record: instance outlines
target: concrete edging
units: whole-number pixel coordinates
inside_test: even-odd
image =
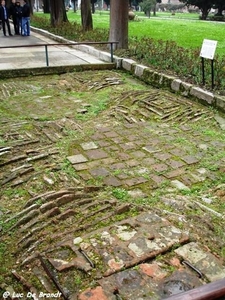
[[[206,90],[183,81],[178,78],[174,76],[167,75],[140,64],[135,61],[131,59],[123,58],[114,55],[114,60],[117,69],[122,69],[137,77],[141,80],[148,84],[152,85],[159,88],[166,88],[172,92],[177,93],[181,95],[199,102],[205,105],[214,107],[221,111],[225,112],[225,97],[216,94]],[[72,46],[79,50],[92,55],[102,60],[107,62],[111,62],[111,57],[110,53],[98,50],[92,46],[86,45],[79,45],[75,46]],[[47,31],[40,29],[32,27],[32,30],[53,39],[54,40],[62,43],[75,42],[66,39],[62,37],[52,34]]]

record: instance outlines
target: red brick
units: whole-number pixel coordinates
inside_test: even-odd
[[[78,300],[108,300],[108,299],[105,294],[102,288],[102,287],[99,286],[94,289],[88,289],[82,293],[78,296]]]
[[[161,270],[161,268],[156,263],[152,264],[144,263],[145,264],[141,264],[140,267],[141,271],[147,275],[147,276],[151,277],[156,280],[160,280],[167,276],[167,272],[164,271],[166,270]]]

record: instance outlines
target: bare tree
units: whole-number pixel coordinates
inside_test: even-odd
[[[55,27],[60,24],[64,22],[67,22],[68,20],[66,12],[64,0],[50,0],[50,6],[51,22],[51,26]]]
[[[84,31],[88,31],[93,29],[93,23],[91,9],[91,5],[90,0],[81,0],[81,11],[82,27]]]
[[[127,49],[128,47],[128,20],[129,4],[129,0],[119,0],[121,1],[115,0],[111,0],[110,3],[110,33],[109,40],[110,42],[119,41],[118,45],[114,45],[114,49],[118,48],[121,49]]]

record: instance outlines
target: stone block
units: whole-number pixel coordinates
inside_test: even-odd
[[[147,68],[143,70],[143,72],[144,70],[143,75],[141,79],[143,79],[144,82],[149,83],[151,84],[153,80],[152,79],[153,75],[155,71],[149,68]]]
[[[100,59],[104,61],[111,62],[111,54],[107,52],[99,51],[99,57],[98,55],[99,59]]]
[[[201,249],[197,243],[192,242],[176,249],[175,252],[185,260],[186,260],[192,264],[202,272],[206,278],[210,281],[215,281],[221,279],[225,277],[225,269],[220,260],[218,259],[213,255],[209,252],[206,252]]]
[[[98,148],[98,144],[97,146],[94,142],[90,141],[90,142],[83,143],[82,142],[81,147],[85,150],[97,149]]]
[[[161,74],[160,83],[160,84],[162,87],[171,89],[172,82],[174,81],[175,77],[163,74]]]
[[[137,64],[136,63],[134,60],[130,59],[123,59],[122,64],[122,68],[128,71],[132,71],[132,67]]]
[[[71,163],[72,164],[76,164],[86,162],[89,160],[81,154],[76,154],[78,155],[75,155],[67,157],[67,158]]]
[[[193,86],[194,85],[185,82],[181,82],[180,89],[181,94],[184,96],[188,97],[190,93],[190,91]]]
[[[214,104],[215,100],[214,98],[214,94],[208,91],[202,89],[198,87],[192,87],[190,91],[190,95],[200,100],[203,104],[207,105],[211,105]]]
[[[135,71],[134,72],[137,77],[142,77],[145,69],[147,69],[147,67],[142,65],[136,65],[135,67]]]
[[[171,85],[171,89],[176,92],[180,91],[180,87],[182,82],[180,79],[176,79],[172,81]]]
[[[215,95],[215,106],[220,110],[224,112],[225,112],[225,97],[223,96],[221,96]]]
[[[94,149],[92,150],[88,150],[86,153],[86,154],[90,159],[94,159],[95,160],[104,158],[108,157],[108,154],[103,150]]]
[[[118,69],[121,69],[122,67],[122,63],[123,59],[119,57],[114,55],[113,58],[116,65],[117,70]]]
[[[113,176],[108,176],[110,177],[106,177],[104,180],[104,184],[107,185],[117,187],[122,185],[122,182],[115,177]]]

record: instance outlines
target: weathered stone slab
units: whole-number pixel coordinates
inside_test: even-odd
[[[178,177],[186,172],[186,170],[181,168],[174,170],[164,174],[165,177],[169,179],[172,178]]]
[[[75,155],[67,157],[68,160],[73,164],[77,164],[85,162],[89,161],[88,160],[86,157],[81,154],[76,154],[78,155]]]
[[[189,187],[188,187],[184,184],[178,180],[173,180],[172,182],[171,180],[171,185],[178,189],[179,190],[189,190]]]
[[[94,235],[88,236],[88,239],[84,237],[85,243],[81,240],[80,247],[95,257],[100,255],[104,263],[104,269],[103,271],[106,277],[120,270],[124,267],[128,268],[135,265],[156,255],[162,253],[173,245],[178,243],[182,243],[188,240],[188,235],[172,225],[166,220],[150,212],[146,212],[135,217],[125,220],[121,223],[109,226],[103,230],[98,231],[98,238]]]
[[[92,176],[97,177],[101,176],[104,177],[108,175],[109,173],[109,172],[106,168],[102,167],[98,167],[100,168],[93,169],[89,171]]]
[[[147,182],[148,180],[143,177],[138,177],[136,176],[135,178],[127,179],[123,181],[123,185],[124,184],[128,186],[133,186],[143,183]]]
[[[187,155],[189,156],[184,156],[180,158],[188,164],[194,164],[199,162],[199,158],[196,157],[191,155]]]
[[[137,64],[136,63],[134,60],[130,59],[123,59],[122,63],[122,67],[126,70],[129,71],[131,71],[133,65]]]
[[[176,249],[175,252],[184,259],[194,265],[194,267],[198,268],[202,274],[204,274],[209,281],[215,281],[221,279],[225,277],[225,268],[222,264],[222,262],[209,252],[203,251],[197,243],[192,242]]]
[[[176,92],[180,91],[180,86],[182,81],[180,79],[176,79],[172,81],[171,85],[171,89]]]
[[[168,166],[166,164],[160,163],[159,164],[155,164],[150,167],[156,172],[160,172],[168,170]]]
[[[223,96],[224,97],[216,95],[215,98],[216,107],[220,110],[224,112],[225,112],[225,97]]]
[[[167,160],[166,163],[166,164],[174,169],[176,169],[184,166],[185,165],[182,161],[170,159],[171,160]]]
[[[104,184],[111,186],[117,187],[122,185],[122,181],[117,179],[115,176],[109,176],[104,179]]]
[[[168,153],[156,153],[155,152],[154,157],[159,160],[164,161],[169,160],[167,159],[171,158],[171,155]]]
[[[82,143],[81,146],[84,150],[86,150],[97,149],[98,147],[99,146],[95,143],[91,141],[91,142]]]
[[[108,155],[104,150],[98,149],[94,149],[92,150],[88,150],[86,153],[86,155],[90,158],[88,159],[93,159],[95,160],[104,158],[108,157]]]
[[[104,133],[105,136],[109,138],[117,137],[118,135],[118,133],[114,131],[108,131]]]
[[[147,67],[143,65],[136,65],[135,68],[134,74],[139,77],[141,77],[143,74],[145,69],[147,69]]]
[[[213,105],[211,104],[213,104],[215,100],[214,99],[214,94],[208,91],[202,89],[198,87],[192,87],[190,91],[190,95],[195,97],[199,99],[200,100],[204,101],[207,104]]]

